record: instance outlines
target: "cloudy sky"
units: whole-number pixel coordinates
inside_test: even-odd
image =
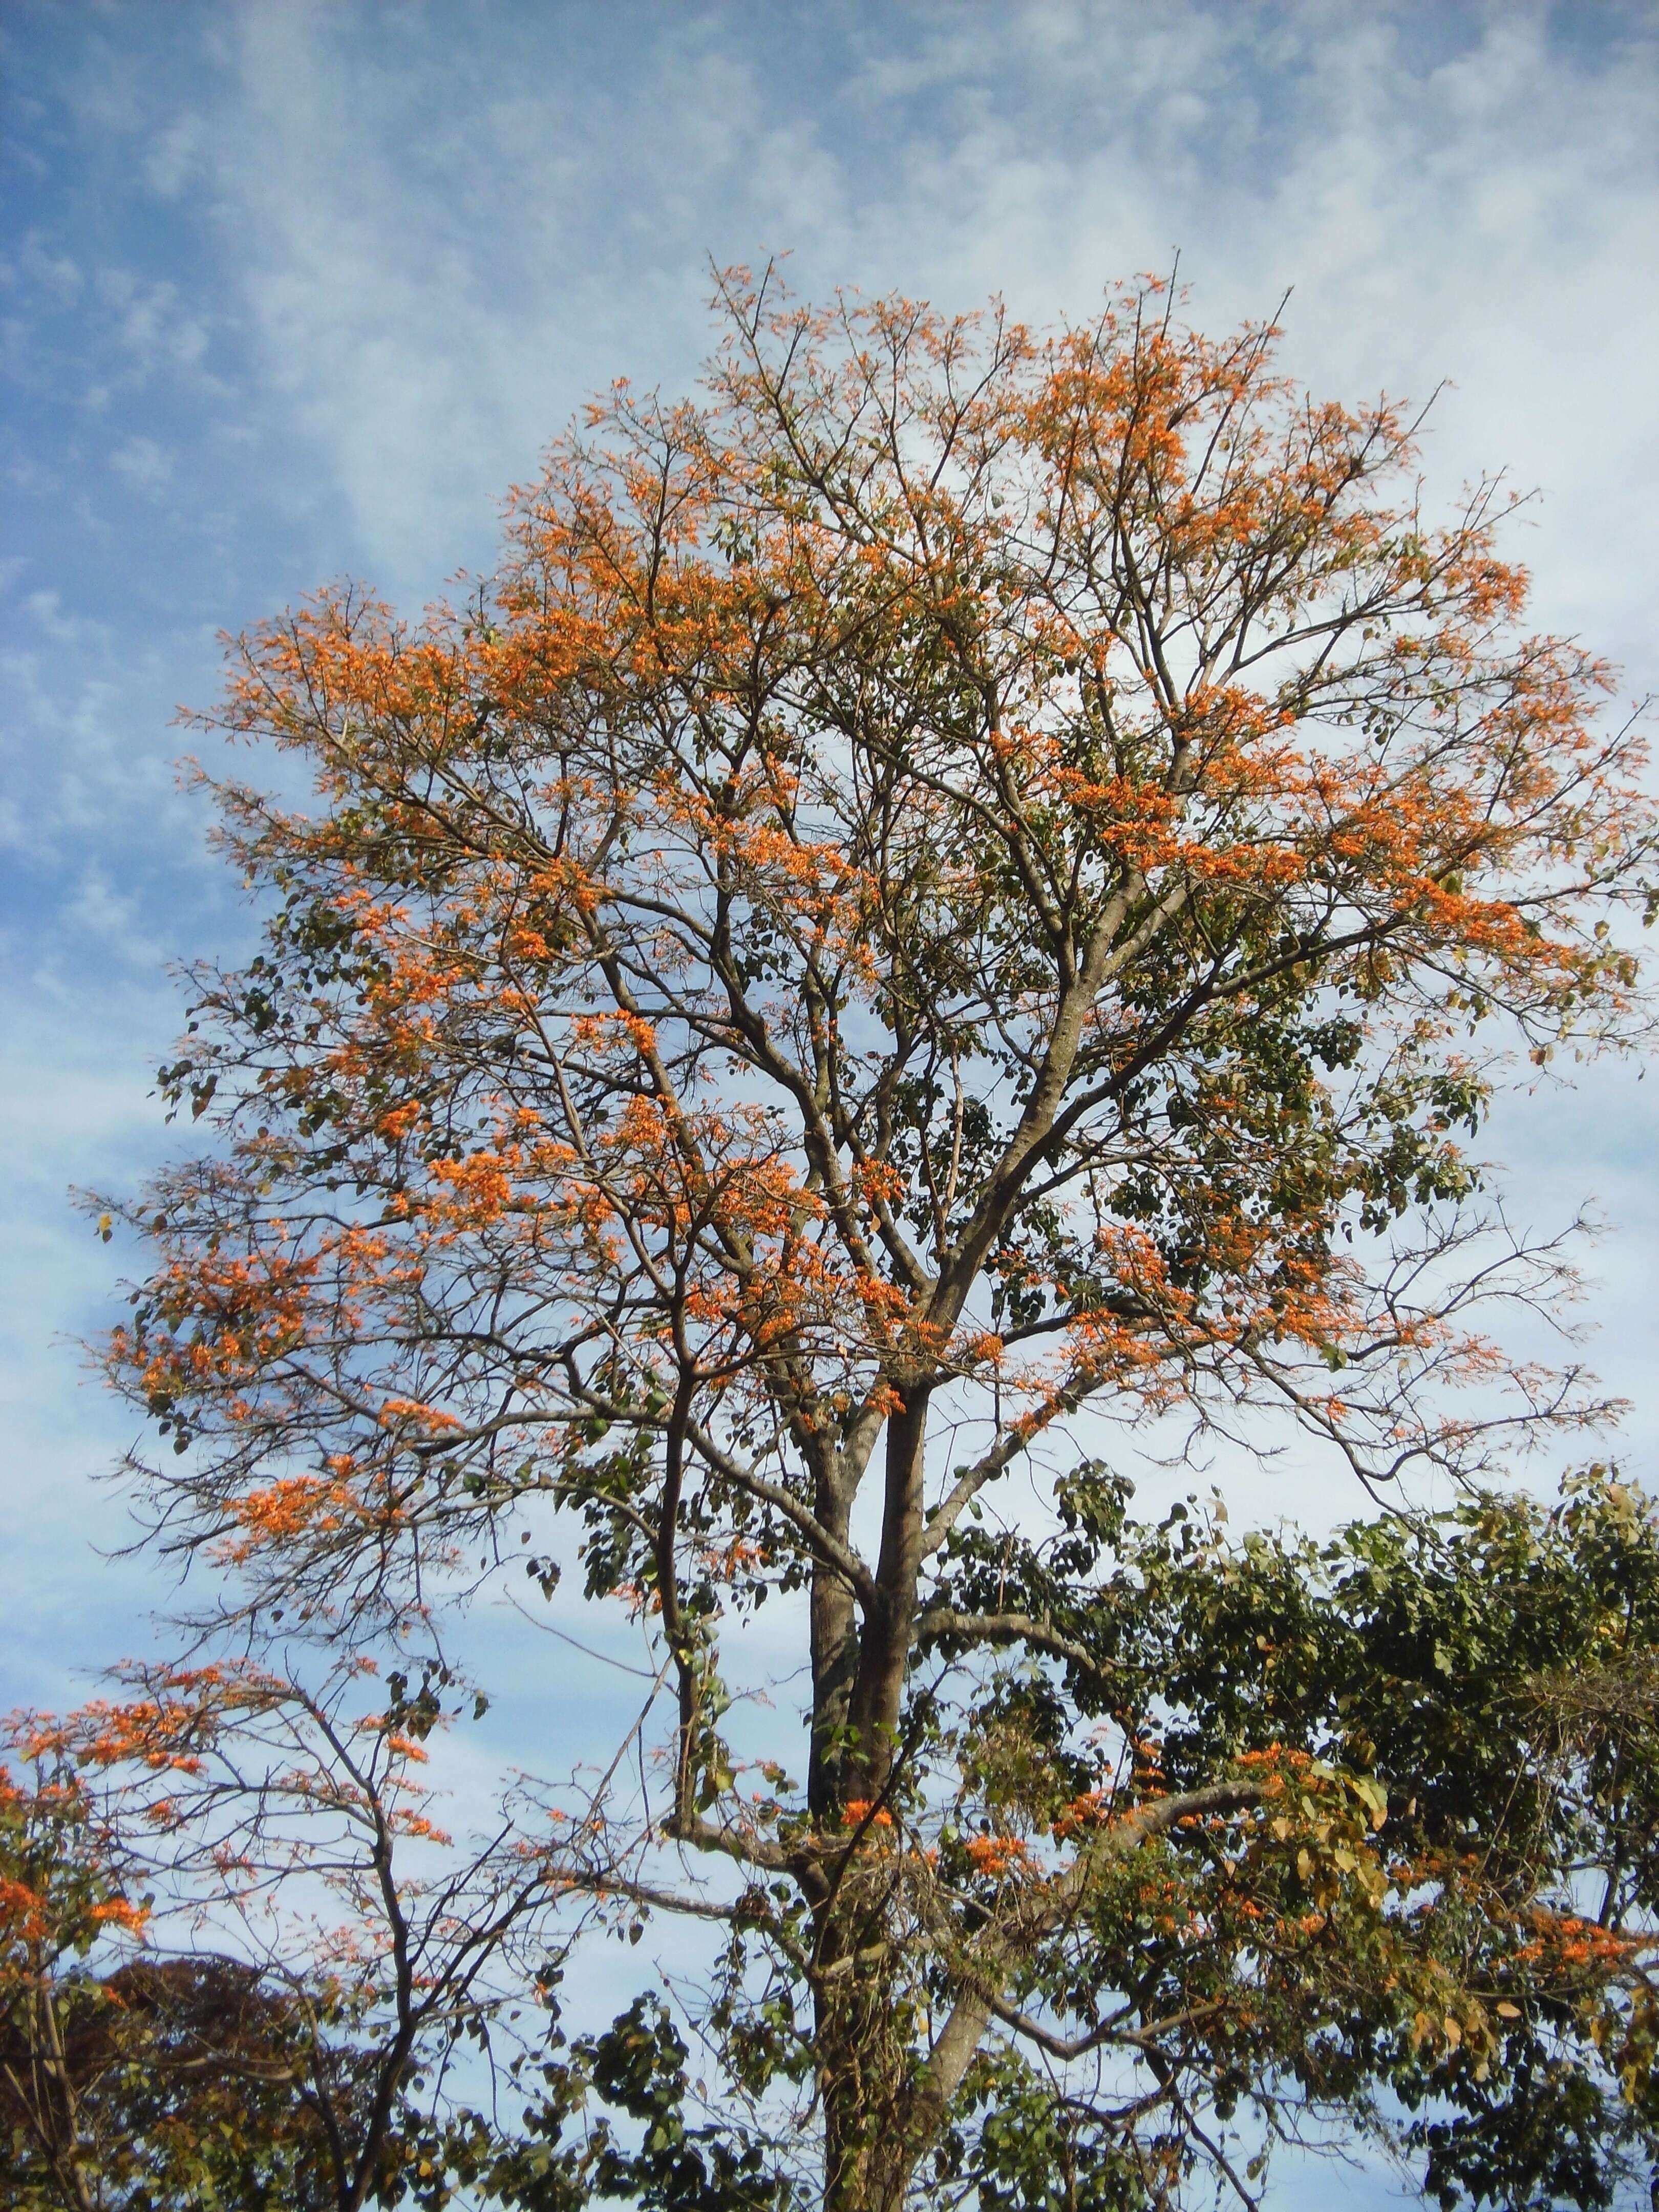
[[[4,990],[3,1563],[0,1565],[0,1700],[55,1698],[141,1636],[147,1589],[135,1567],[98,1556],[122,1537],[119,1498],[94,1480],[126,1439],[75,1347],[111,1310],[112,1258],[69,1208],[69,1186],[127,1187],[173,1141],[148,1091],[179,1019],[167,963],[246,941],[251,920],[205,848],[200,808],[176,790],[174,708],[213,698],[216,637],[346,572],[415,609],[459,568],[489,565],[501,497],[588,391],[619,374],[684,389],[708,341],[709,266],[789,253],[798,289],[896,288],[960,309],[998,292],[1027,318],[1086,313],[1109,279],[1179,263],[1200,324],[1285,309],[1288,365],[1331,397],[1440,394],[1425,452],[1431,488],[1499,465],[1538,495],[1511,541],[1534,572],[1540,624],[1577,633],[1624,665],[1632,696],[1659,687],[1653,608],[1659,569],[1659,15],[1648,4],[1126,0],[4,0],[0,317],[5,540],[0,576],[5,768],[0,787],[0,942]],[[1493,1141],[1514,1166],[1520,1212],[1541,1227],[1594,1196],[1613,1231],[1595,1255],[1595,1364],[1635,1401],[1624,1450],[1656,1480],[1654,1081],[1614,1067],[1506,1110]]]

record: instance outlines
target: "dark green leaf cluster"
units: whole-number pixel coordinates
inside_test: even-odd
[[[950,2156],[999,2205],[1158,2202],[1152,2136],[1127,2124],[1138,2094],[1164,2090],[1191,2160],[1199,2113],[1216,2130],[1248,2107],[1260,2147],[1280,2127],[1359,2126],[1404,2149],[1442,2204],[1608,2206],[1634,2172],[1659,2172],[1659,1520],[1650,1500],[1601,1468],[1586,1472],[1551,1507],[1523,1496],[1477,1495],[1433,1520],[1390,1516],[1346,1528],[1328,1543],[1254,1533],[1234,1544],[1217,1521],[1180,1504],[1155,1528],[1127,1519],[1122,1484],[1089,1467],[1060,1488],[1062,1530],[1044,1544],[969,1526],[954,1540],[943,1600],[958,1613],[1018,1613],[1046,1634],[1048,1655],[995,1672],[963,1728],[957,1757],[982,1831],[1076,1836],[1131,1790],[1143,1803],[1241,1770],[1277,1778],[1243,1830],[1195,1820],[1104,1871],[1026,1979],[1020,2008],[1071,2044],[1101,2030],[1090,2057],[1053,2080],[1008,2048],[959,2111]],[[1075,2195],[1052,2195],[1064,2160],[1082,2178],[1091,2160],[1143,2161],[1139,2181],[1079,2179]]]

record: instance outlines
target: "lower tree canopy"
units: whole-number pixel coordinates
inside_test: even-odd
[[[860,1902],[861,1950],[845,2000],[879,1976],[891,2078],[872,2096],[915,2096],[930,2014],[966,1986],[995,1993],[976,2051],[918,2160],[916,2198],[1024,2211],[1172,2201],[1205,2169],[1255,2197],[1275,2142],[1366,2144],[1404,2154],[1440,2204],[1612,2206],[1650,2174],[1659,2148],[1659,1995],[1653,1982],[1659,1881],[1659,1512],[1599,1468],[1553,1506],[1489,1495],[1436,1520],[1358,1522],[1326,1544],[1254,1534],[1235,1546],[1207,1515],[1079,1519],[1058,1545],[999,1541],[1000,1572],[1077,1650],[1063,1662],[998,1668],[970,1709],[930,1692],[921,1765],[961,1777],[952,1801],[854,1812],[801,1863]],[[21,2207],[484,2203],[554,2212],[603,2201],[711,2212],[812,2202],[811,2136],[799,2122],[819,2076],[823,2009],[810,1910],[795,1883],[726,1890],[723,1945],[702,2033],[727,2078],[693,2092],[687,2043],[659,1996],[642,1995],[604,2032],[568,2042],[562,2032],[555,1893],[591,1889],[566,1839],[534,1838],[538,1874],[483,1984],[450,1969],[487,1914],[442,1929],[428,1880],[399,1869],[392,1888],[417,1969],[404,1985],[392,1914],[335,1876],[337,1903],[367,1935],[349,1969],[199,1954],[100,1963],[111,1934],[140,1934],[110,1815],[199,1841],[229,1802],[242,1822],[242,1899],[262,1887],[276,1821],[226,1786],[304,1707],[293,1687],[233,1671],[152,1678],[144,1696],[19,1740],[37,1779],[4,1786],[0,2052],[9,2187]],[[380,1710],[352,1731],[365,1796],[344,1776],[337,1802],[366,1814],[403,1796],[416,1740]],[[618,1875],[615,1933],[659,1900]],[[409,1843],[431,1825],[392,1802],[386,1824]],[[993,1547],[963,1543],[961,1573],[984,1572]],[[492,2095],[463,2057],[491,2049]],[[313,1804],[325,1784],[313,1768],[295,1791]]]
[[[107,1367],[166,1444],[131,1465],[155,1547],[189,1569],[188,1663],[146,1670],[106,1707],[21,1738],[204,1912],[259,1931],[233,2014],[292,2056],[285,2169],[341,2207],[471,2194],[512,2205],[1159,2207],[1218,2185],[1252,2203],[1278,2136],[1394,2144],[1445,2202],[1604,2204],[1652,2157],[1656,1527],[1639,1493],[1593,1472],[1548,1510],[1492,1486],[1519,1451],[1605,1414],[1587,1377],[1508,1358],[1487,1316],[1507,1301],[1553,1316],[1571,1282],[1563,1249],[1516,1235],[1470,1146],[1504,1065],[1633,1039],[1642,1019],[1626,915],[1650,902],[1656,829],[1632,726],[1602,720],[1607,672],[1573,642],[1527,635],[1495,483],[1431,520],[1398,411],[1316,404],[1275,373],[1271,328],[1206,341],[1149,284],[1052,336],[893,301],[810,310],[738,275],[720,283],[726,337],[697,398],[672,406],[618,386],[513,501],[500,573],[414,627],[343,586],[236,641],[220,727],[303,757],[310,807],[218,784],[225,848],[264,903],[263,949],[243,969],[203,968],[164,1091],[211,1132],[205,1154],[107,1209],[149,1248]],[[527,1773],[453,1839],[416,1771],[489,1696],[467,1670],[467,1626],[506,1577],[532,1615],[585,1603],[637,1622],[651,1689],[610,1764],[575,1781]],[[144,2005],[28,1938],[18,1954],[13,2146],[38,2185],[149,2203],[98,2163],[112,2073],[75,2023],[191,2034],[189,1975]],[[1221,1504],[1136,1522],[1126,1469],[1137,1449],[1273,1449],[1278,1425],[1382,1510],[1328,1545],[1224,1533]],[[566,2042],[556,1978],[583,1928],[633,1934],[678,1913],[709,1936],[706,1972]],[[177,2110],[240,2076],[232,2026]]]

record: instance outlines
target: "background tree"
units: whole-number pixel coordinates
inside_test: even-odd
[[[106,2067],[112,1999],[105,2001],[103,1983],[79,1966],[93,1948],[142,1930],[148,1908],[126,1893],[118,1845],[95,1814],[71,1766],[36,1755],[33,1772],[17,1779],[10,1767],[0,1768],[0,2107],[6,2130],[6,2171],[22,2203],[64,2204],[80,2212],[98,2203],[96,2179],[87,2172],[94,2148],[82,2108]],[[98,2044],[100,2057],[90,2068],[81,2055],[89,2042]]]
[[[488,2043],[510,1949],[521,1965],[512,1991],[556,1966],[544,1952],[523,1972],[524,1923],[543,1887],[532,1863],[468,1860],[427,1816],[413,1766],[438,1717],[430,1691],[375,1705],[360,1694],[371,1679],[355,1668],[319,1698],[258,1668],[215,1665],[131,1670],[121,1699],[101,1700],[63,1721],[15,1716],[8,1732],[32,1779],[1,1789],[0,2106],[10,2130],[0,2162],[9,2202],[87,2212],[229,2205],[341,2212],[412,2189],[476,2154],[477,2121],[439,2088],[459,2045]]]
[[[1597,1414],[1578,1378],[1507,1362],[1480,1332],[1485,1302],[1558,1303],[1565,1261],[1510,1233],[1469,1154],[1507,1035],[1540,1061],[1632,1031],[1636,967],[1613,922],[1644,889],[1654,834],[1632,730],[1596,721],[1607,672],[1575,645],[1520,632],[1525,579],[1495,553],[1496,485],[1431,526],[1397,413],[1314,404],[1273,373],[1270,329],[1208,343],[1147,285],[1053,337],[891,301],[811,312],[739,277],[721,287],[728,336],[699,403],[668,407],[619,386],[514,503],[501,574],[414,629],[347,587],[240,641],[222,726],[301,752],[317,782],[314,812],[220,786],[228,853],[270,902],[264,950],[245,971],[198,974],[190,1039],[162,1079],[222,1139],[125,1211],[157,1249],[109,1362],[173,1448],[141,1473],[161,1547],[222,1570],[204,1627],[368,1652],[438,1637],[512,1558],[550,1595],[574,1524],[586,1596],[643,1613],[672,1721],[645,1802],[577,1850],[523,1806],[514,1838],[567,1887],[727,1921],[727,1977],[708,2018],[734,2095],[811,2094],[829,2205],[885,2208],[928,2189],[994,2202],[1167,2202],[1200,2156],[1249,2193],[1222,2134],[1240,2097],[1270,2116],[1288,2090],[1363,2118],[1407,2061],[1498,2070],[1474,2008],[1495,1967],[1454,1925],[1550,1952],[1525,1915],[1571,1904],[1571,1869],[1486,1801],[1469,1832],[1517,1856],[1509,1920],[1421,1825],[1390,1861],[1374,1824],[1425,1818],[1413,1757],[1383,1766],[1379,1721],[1245,1696],[1273,1622],[1211,1644],[1202,1693],[1136,1661],[1128,1623],[1230,1584],[1230,1556],[1134,1528],[1103,1425],[1299,1424],[1379,1496],[1431,1469],[1474,1483],[1518,1441]],[[776,1596],[799,1622],[811,1693],[799,1741],[774,1722],[759,1794],[739,1784],[740,1623]],[[1648,1879],[1623,1859],[1581,1967],[1628,1981]],[[1449,2188],[1482,2170],[1443,2149]]]

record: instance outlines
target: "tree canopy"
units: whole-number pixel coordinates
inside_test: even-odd
[[[161,1082],[216,1137],[118,1214],[153,1250],[107,1365],[170,1448],[133,1466],[156,1547],[194,1570],[191,1666],[151,1673],[121,1709],[52,1740],[199,1867],[217,1820],[273,1891],[324,1864],[360,1929],[333,2028],[305,2031],[340,2205],[472,2191],[514,2204],[1071,2207],[1175,2203],[1202,2173],[1253,2202],[1275,2136],[1366,2134],[1415,2158],[1443,2202],[1607,2203],[1653,2145],[1656,1524],[1644,1499],[1601,1470],[1545,1507],[1495,1487],[1517,1450],[1604,1414],[1588,1377],[1506,1358],[1487,1314],[1505,1300],[1553,1311],[1570,1284],[1564,1249],[1517,1234],[1470,1146],[1504,1066],[1633,1037],[1641,1018],[1626,912],[1647,905],[1655,832],[1634,727],[1603,715],[1609,672],[1575,642],[1528,635],[1495,482],[1431,520],[1399,411],[1316,403],[1275,371],[1271,327],[1206,340],[1154,283],[1050,336],[891,300],[813,311],[740,276],[721,283],[726,337],[696,399],[671,405],[618,385],[512,501],[500,571],[412,626],[348,586],[238,641],[218,727],[302,756],[314,804],[218,782],[225,849],[264,902],[264,947],[244,969],[196,971],[189,1034]],[[649,1641],[655,1683],[616,1759],[574,1792],[526,1776],[479,1833],[452,1845],[409,1794],[409,1760],[488,1695],[466,1671],[466,1623],[505,1576],[529,1606],[625,1607]],[[1281,1533],[1229,1543],[1218,1507],[1138,1522],[1127,1470],[1137,1449],[1268,1449],[1277,1429],[1384,1510],[1322,1547]],[[563,2043],[552,1969],[578,1929],[679,1912],[717,1931],[703,1997],[641,1998],[602,2035]],[[422,2054],[466,2037],[519,2075],[511,2121]],[[363,2045],[352,2098],[319,2093],[331,2036]],[[752,1654],[792,1647],[770,1707]]]

